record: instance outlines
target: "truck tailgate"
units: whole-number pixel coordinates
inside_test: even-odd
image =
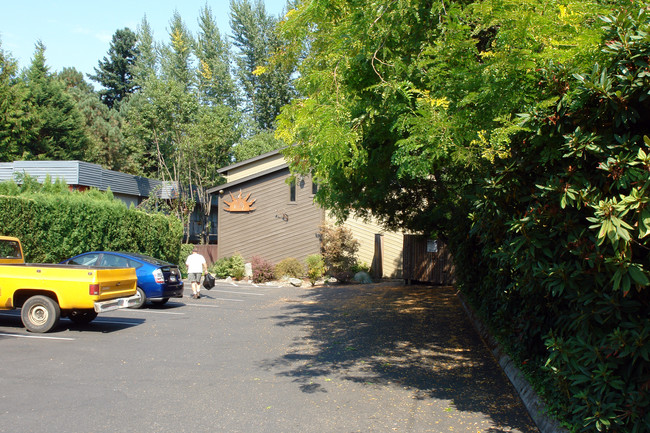
[[[136,291],[137,280],[134,268],[104,268],[100,269],[94,269],[96,276],[96,280],[100,287],[99,295],[96,300],[105,300],[120,297],[126,297],[134,295]]]

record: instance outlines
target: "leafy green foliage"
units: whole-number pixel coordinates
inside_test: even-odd
[[[416,0],[359,3],[342,0],[306,0],[288,14],[280,29],[290,43],[282,56],[300,59],[298,90],[305,96],[286,107],[279,119],[279,137],[295,145],[284,150],[295,172],[312,172],[319,183],[318,201],[344,219],[348,212],[375,215],[388,226],[436,235],[452,245],[461,288],[531,377],[555,414],[573,431],[650,431],[648,288],[649,275],[648,212],[648,131],[650,71],[647,3],[635,1],[568,1],[428,2]],[[599,16],[617,12],[616,17],[605,19],[605,30]]]
[[[614,431],[641,432],[650,429],[650,395],[647,388],[650,378],[650,326],[647,313],[650,306],[648,207],[650,200],[650,130],[648,126],[650,83],[650,18],[645,10],[627,10],[606,19],[602,59],[587,72],[573,74],[573,79],[555,66],[540,71],[541,81],[551,90],[560,80],[563,84],[554,104],[539,105],[522,116],[522,131],[511,141],[509,155],[494,160],[493,175],[486,178],[474,200],[470,236],[458,229],[455,239],[457,267],[476,271],[459,275],[465,293],[500,333],[504,342],[527,368],[553,410],[573,431]]]
[[[300,278],[304,276],[305,270],[304,266],[298,259],[292,258],[286,258],[276,264],[275,269],[275,276],[277,279],[281,279],[285,277]]]
[[[123,202],[113,199],[112,195],[93,190],[88,193],[70,192],[62,182],[46,182],[42,185],[26,176],[20,187],[14,182],[0,182],[0,194],[11,193],[11,195],[0,195],[0,234],[19,237],[23,243],[27,260],[33,262],[54,263],[87,251],[104,250],[138,252],[173,262],[178,260],[182,228],[178,220],[160,214],[150,215],[126,207]]]
[[[83,128],[83,119],[71,95],[67,93],[64,84],[48,71],[45,58],[45,46],[39,42],[30,67],[26,71],[24,81],[27,89],[24,102],[25,115],[28,119],[17,144],[22,159],[71,159],[75,160],[82,159],[84,151],[90,142]]]
[[[17,78],[17,63],[11,56],[2,49],[1,40],[0,41],[0,161],[9,161],[21,156],[22,152],[21,145],[22,142],[21,137],[28,119],[25,118],[25,108],[26,88]]]
[[[239,50],[235,60],[237,65],[236,74],[245,95],[246,111],[250,113],[258,129],[263,131],[274,129],[276,118],[280,111],[281,107],[290,101],[294,94],[291,77],[294,65],[289,62],[271,66],[269,60],[270,55],[281,47],[282,43],[275,31],[277,19],[268,15],[262,1],[258,0],[231,0],[231,26],[233,33],[233,43]]]
[[[325,263],[321,254],[313,254],[306,257],[305,262],[307,269],[307,276],[312,286],[321,278],[325,275]]]
[[[269,131],[261,132],[241,141],[233,147],[233,155],[236,162],[239,162],[285,147],[284,143],[274,137],[273,133]]]
[[[520,129],[513,116],[542,97],[535,69],[546,66],[549,58],[575,65],[591,59],[599,36],[594,17],[605,8],[597,1],[546,2],[509,0],[496,2],[432,2],[404,0],[387,3],[372,1],[362,5],[347,1],[306,0],[289,13],[280,27],[284,38],[290,41],[282,56],[301,59],[297,88],[303,96],[285,107],[278,121],[278,135],[287,143],[296,144],[285,150],[295,172],[312,171],[319,184],[318,201],[344,219],[352,208],[360,216],[372,213],[390,227],[420,231],[445,230],[458,220],[455,209],[463,209],[467,190],[489,169],[490,156],[508,151],[509,138]]]
[[[177,263],[180,270],[183,276],[187,276],[187,268],[186,261],[188,256],[191,255],[195,246],[194,244],[181,244],[181,246],[178,261],[173,263]]]
[[[196,54],[200,63],[198,68],[199,90],[202,99],[209,104],[223,104],[235,109],[239,99],[234,81],[231,74],[230,59],[230,46],[227,39],[222,37],[210,8],[206,5],[202,10],[199,19],[200,32],[196,44]]]
[[[231,277],[237,279],[243,278],[245,271],[245,265],[243,257],[239,254],[235,254],[232,256],[223,258],[218,260],[211,266],[210,271],[212,273],[218,278],[224,278]]]

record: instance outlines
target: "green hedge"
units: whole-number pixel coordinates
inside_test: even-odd
[[[22,241],[27,262],[55,263],[70,257],[87,251],[102,250],[137,252],[149,255],[175,263],[179,260],[180,247],[182,234],[182,225],[177,219],[160,214],[148,214],[132,208],[130,209],[122,202],[108,198],[101,198],[97,192],[93,194],[74,193],[60,194],[49,194],[41,193],[12,196],[0,196],[0,234],[19,237]]]
[[[460,227],[453,241],[461,288],[545,398],[550,408],[571,431],[603,431],[640,433],[650,431],[650,137],[650,17],[643,7],[639,12],[603,19],[606,26],[599,63],[590,71],[568,71],[558,64],[539,70],[540,84],[556,95],[522,116],[524,131],[514,138],[508,156],[495,162],[491,176],[486,179],[473,202],[471,228]]]

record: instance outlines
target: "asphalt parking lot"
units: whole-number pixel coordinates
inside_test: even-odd
[[[186,295],[163,306],[101,314],[91,325],[78,326],[64,318],[54,332],[32,335],[22,327],[18,311],[0,311],[0,432],[140,432],[320,432],[538,432],[513,389],[470,324],[451,288],[383,284],[305,288],[220,284],[197,301]]]

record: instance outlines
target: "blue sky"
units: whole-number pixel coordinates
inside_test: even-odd
[[[25,0],[0,0],[0,41],[2,49],[18,61],[19,69],[28,67],[33,56],[35,43],[40,39],[46,47],[46,60],[51,72],[57,72],[66,67],[73,67],[85,74],[94,73],[94,69],[107,53],[111,39],[116,30],[128,27],[135,32],[145,14],[152,29],[156,41],[168,43],[169,39],[168,30],[174,11],[178,11],[188,29],[196,36],[198,28],[197,22],[200,12],[206,4],[210,7],[222,34],[230,34],[229,22],[230,4],[229,0],[123,0],[100,2],[92,0],[79,1]],[[284,13],[286,0],[264,0],[267,13],[276,16]]]

